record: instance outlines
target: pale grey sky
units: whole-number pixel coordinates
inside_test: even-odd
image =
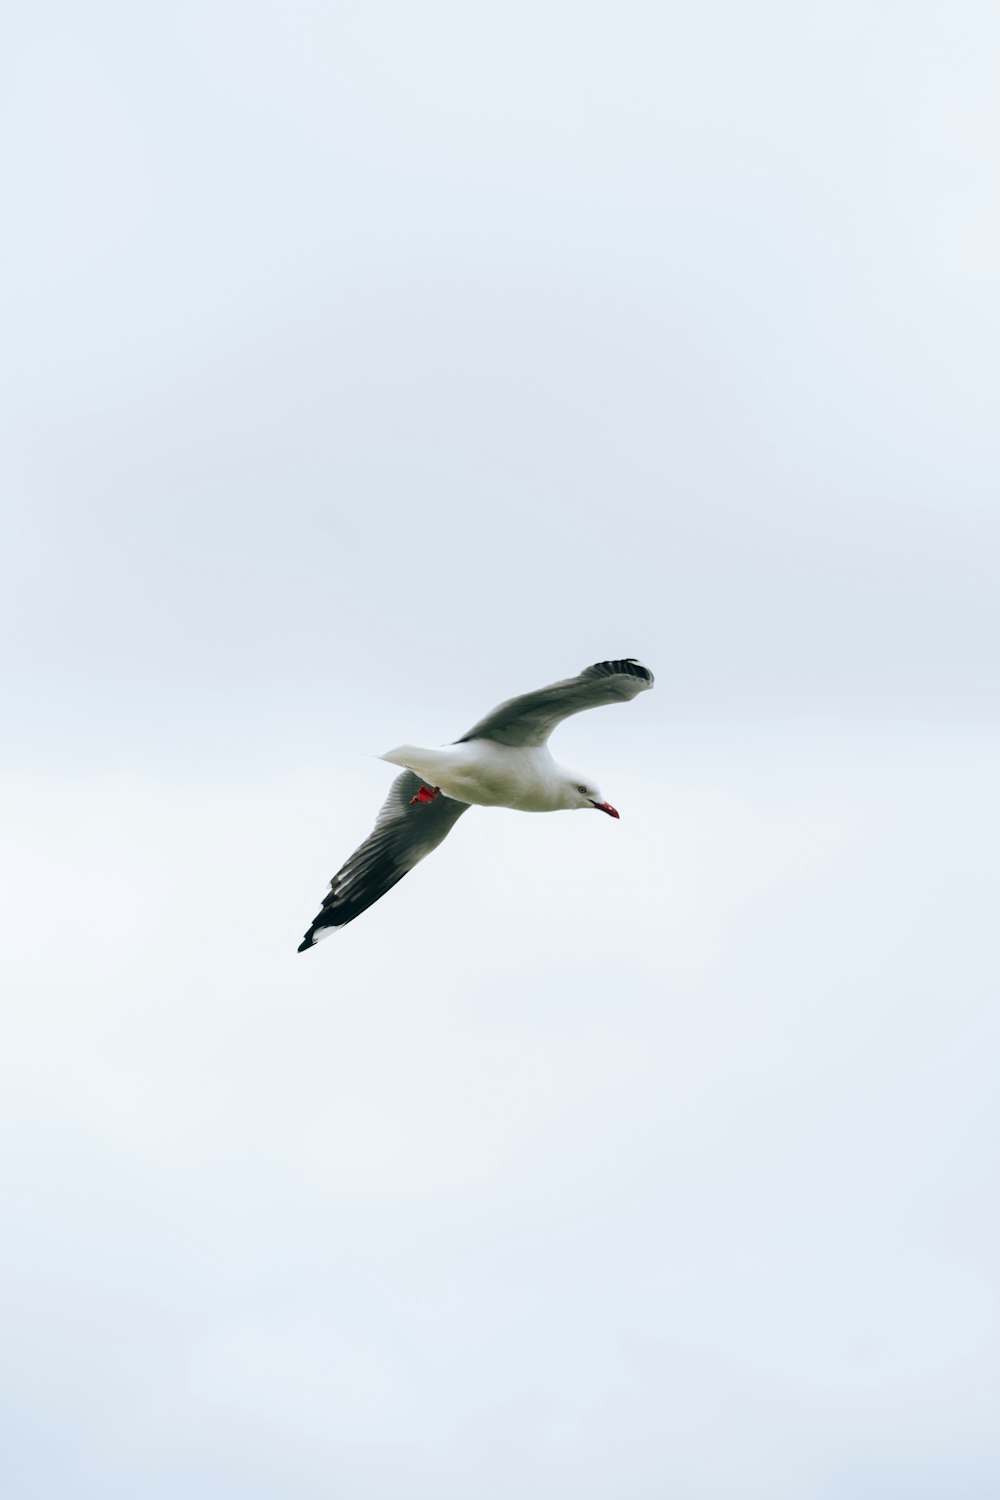
[[[18,1500],[399,1500],[605,1500],[992,1500],[1000,1488],[998,1307],[996,902],[998,350],[997,16],[988,5],[583,5],[41,4],[9,6],[0,51],[4,205],[2,397],[5,909],[10,922],[1,1024],[0,1485]],[[343,934],[304,956],[293,951],[335,867],[369,829],[391,773],[370,756],[396,743],[449,740],[500,699],[621,653],[640,655],[658,676],[654,694],[564,726],[553,748],[598,780],[623,820],[471,813],[437,854]]]

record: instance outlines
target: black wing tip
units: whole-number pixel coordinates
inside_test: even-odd
[[[641,662],[635,658],[625,658],[596,663],[586,669],[584,674],[597,676],[616,675],[628,675],[651,684],[655,681],[652,672]]]
[[[330,921],[322,921],[317,919],[306,932],[296,951],[301,953],[317,945],[321,938],[329,935],[330,931],[335,931],[340,924]]]

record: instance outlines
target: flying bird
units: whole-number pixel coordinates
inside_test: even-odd
[[[619,813],[604,797],[591,778],[557,763],[548,750],[548,737],[562,720],[581,711],[631,699],[654,684],[653,674],[637,660],[630,658],[589,665],[577,676],[501,703],[455,743],[438,749],[401,745],[379,758],[405,769],[394,781],[371,834],[331,879],[330,889],[297,951],[305,951],[335,929],[346,925],[382,897],[443,840],[470,805],[499,806],[531,812],[594,808],[618,819]]]

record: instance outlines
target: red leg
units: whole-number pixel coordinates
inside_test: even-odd
[[[414,797],[410,799],[410,805],[417,803],[430,803],[437,799],[440,790],[437,786],[432,789],[425,786],[422,786]]]

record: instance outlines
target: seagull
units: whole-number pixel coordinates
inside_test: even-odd
[[[634,658],[595,663],[573,677],[501,703],[453,744],[435,749],[402,744],[379,758],[404,769],[393,783],[371,834],[331,879],[329,891],[297,951],[302,953],[367,910],[440,844],[471,805],[504,807],[530,812],[594,808],[618,820],[619,815],[590,778],[555,762],[548,749],[549,735],[564,718],[592,708],[628,700],[654,685],[653,673]]]

